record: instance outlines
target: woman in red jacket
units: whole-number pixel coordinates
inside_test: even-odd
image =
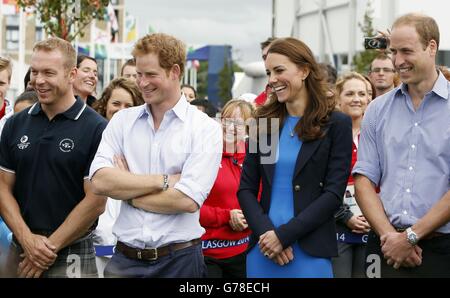
[[[200,222],[207,232],[202,237],[203,252],[208,271],[208,277],[215,278],[246,278],[246,264],[245,253],[249,240],[250,232],[246,221],[238,202],[236,194],[239,186],[241,171],[246,149],[245,140],[247,134],[245,122],[253,115],[253,108],[251,104],[242,100],[231,100],[224,107],[222,113],[223,139],[223,156],[215,183],[209,195],[200,210]]]

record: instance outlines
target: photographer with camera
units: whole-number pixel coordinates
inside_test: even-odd
[[[391,59],[388,55],[384,53],[380,53],[371,63],[370,69],[368,77],[375,88],[373,98],[380,96],[394,89],[396,85],[395,83],[396,79],[396,72],[393,63]]]

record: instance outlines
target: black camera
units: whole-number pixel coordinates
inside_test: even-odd
[[[364,43],[365,47],[365,49],[386,49],[387,47],[387,39],[383,37],[365,37]]]

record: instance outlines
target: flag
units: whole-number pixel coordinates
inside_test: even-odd
[[[106,59],[108,55],[107,53],[106,46],[105,44],[95,44],[95,58],[98,59]]]
[[[126,13],[125,24],[125,31],[126,41],[127,43],[131,42],[135,42],[137,39],[138,34],[137,32],[137,28],[136,19],[133,15]]]
[[[106,30],[103,30],[97,27],[98,26],[93,26],[91,34],[93,34],[94,39],[93,40],[94,43],[97,44],[108,44],[110,35],[108,33]]]
[[[0,13],[4,15],[15,15],[19,13],[19,8],[16,0],[1,0],[2,2],[0,6]]]
[[[150,24],[148,27],[148,34],[152,34],[157,32],[156,31]]]
[[[94,54],[93,56],[97,59],[106,59],[108,55],[106,49],[106,45],[102,44],[94,44],[93,49],[94,47]],[[80,44],[77,46],[78,54],[86,55],[90,56],[91,55],[90,53],[91,45],[87,44]]]
[[[119,31],[119,27],[115,12],[111,2],[108,5],[107,9],[107,13],[108,19],[111,29],[111,41],[114,42],[116,33]]]
[[[80,43],[77,47],[77,53],[80,55],[85,55],[89,56],[90,54],[90,46],[88,45],[80,45]]]

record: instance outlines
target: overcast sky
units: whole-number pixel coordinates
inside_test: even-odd
[[[139,36],[146,34],[149,24],[157,32],[161,32],[173,35],[182,40],[189,46],[218,45],[227,44],[233,46],[233,59],[241,65],[250,62],[260,60],[260,54],[259,43],[271,35],[271,22],[272,0],[145,0],[125,0],[126,10],[138,19]]]

